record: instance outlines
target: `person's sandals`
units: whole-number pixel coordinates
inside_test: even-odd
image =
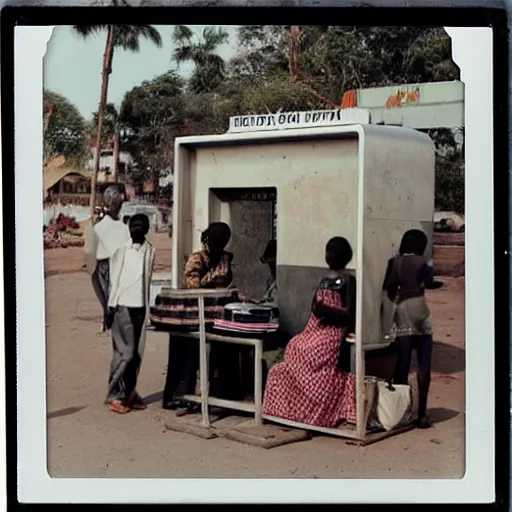
[[[176,399],[168,402],[164,402],[162,405],[163,409],[170,410],[176,410],[185,407],[183,401],[178,399]]]
[[[201,407],[200,404],[197,404],[193,402],[183,401],[182,399],[176,409],[176,416],[179,417],[184,416],[189,414],[193,414],[197,413],[201,411]]]
[[[147,405],[144,403],[142,398],[137,392],[133,392],[129,399],[127,403],[129,407],[135,410],[143,410],[147,409]]]
[[[113,412],[114,412],[118,414],[125,414],[130,412],[131,408],[125,405],[119,400],[113,400],[107,404],[109,409]]]

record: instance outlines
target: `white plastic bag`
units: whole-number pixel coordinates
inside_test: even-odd
[[[404,385],[390,384],[384,381],[379,381],[377,384],[378,393],[377,394],[377,408],[376,415],[380,424],[386,431],[390,431],[398,426],[406,424],[410,420],[412,405],[412,397],[410,385]]]

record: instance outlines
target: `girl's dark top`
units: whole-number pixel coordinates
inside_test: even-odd
[[[313,300],[311,310],[314,315],[327,325],[342,327],[348,333],[355,332],[355,325],[356,313],[355,309],[356,303],[355,297],[356,291],[356,285],[354,276],[347,275],[336,278],[325,277],[321,281],[317,289],[327,289],[340,294],[343,309],[338,309],[330,307],[316,300],[316,293]]]
[[[436,288],[434,276],[433,268],[426,264],[422,256],[413,254],[409,255],[397,256],[389,260],[384,281],[383,290],[387,292],[388,298],[393,301],[396,299],[401,302],[407,299],[424,296],[425,289]]]

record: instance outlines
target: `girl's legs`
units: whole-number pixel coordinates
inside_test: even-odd
[[[393,381],[397,384],[408,384],[408,380],[410,369],[413,345],[413,336],[401,336],[396,339],[398,354],[396,369]]]
[[[431,377],[431,363],[433,340],[432,335],[417,336],[418,377],[418,418],[419,426],[427,427],[431,424],[426,416],[427,401]]]

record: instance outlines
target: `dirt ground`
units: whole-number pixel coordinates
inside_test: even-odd
[[[148,410],[119,416],[112,413],[103,405],[111,353],[111,342],[108,334],[97,334],[101,315],[88,276],[82,269],[83,257],[82,248],[45,250],[46,304],[48,467],[51,477],[112,477],[116,478],[215,477],[398,478],[461,478],[464,473],[465,389],[464,278],[443,278],[446,287],[430,293],[428,298],[433,313],[436,339],[433,360],[433,376],[429,404],[429,415],[435,422],[434,428],[425,431],[415,430],[363,448],[349,445],[341,439],[316,434],[311,440],[267,450],[220,438],[205,440],[164,429],[163,422],[167,412],[160,408],[167,358],[167,336],[150,331],[138,387],[150,404]],[[156,235],[153,240],[158,251],[156,272],[169,271],[171,248],[168,235]]]

